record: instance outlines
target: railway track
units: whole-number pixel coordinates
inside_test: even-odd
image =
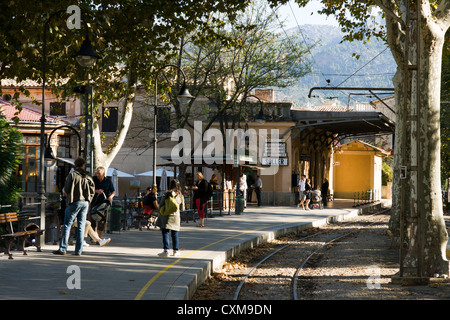
[[[244,300],[260,299],[261,293],[266,291],[273,295],[282,296],[286,299],[297,300],[301,299],[301,293],[299,296],[299,279],[305,266],[313,264],[318,255],[323,252],[328,248],[337,245],[345,239],[353,236],[378,222],[371,221],[371,217],[383,214],[391,209],[387,209],[364,216],[364,221],[359,221],[356,226],[352,221],[339,223],[339,227],[332,230],[320,230],[308,235],[301,234],[295,239],[289,241],[270,253],[265,255],[243,276],[234,292],[233,300],[246,299]],[[270,279],[273,284],[271,287],[266,284],[258,285],[258,279]],[[280,268],[283,269],[280,273]]]

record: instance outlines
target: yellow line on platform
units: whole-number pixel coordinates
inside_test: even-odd
[[[272,227],[274,226],[266,226],[261,228],[252,230],[232,236],[222,239],[210,244],[204,246],[187,254],[173,262],[160,271],[147,282],[137,295],[134,300],[140,300],[145,293],[152,284],[155,281],[163,274],[168,270],[179,262],[191,255],[208,247],[229,239],[250,233],[262,230],[263,229]]]

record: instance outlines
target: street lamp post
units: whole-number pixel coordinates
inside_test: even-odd
[[[39,200],[40,224],[40,229],[45,231],[45,203],[46,199],[45,192],[46,194],[45,177],[45,165],[44,161],[45,147],[45,124],[46,120],[45,113],[45,96],[46,74],[46,59],[47,31],[49,23],[53,17],[65,11],[66,10],[62,10],[52,13],[44,24],[43,37],[43,61],[42,74],[43,72],[42,81],[42,110],[40,122],[40,140],[39,163],[39,187],[37,200]],[[39,239],[39,245],[45,244],[45,236],[43,232]]]
[[[154,134],[153,141],[153,186],[157,185],[156,179],[157,159],[157,116],[158,110],[157,83],[158,75],[164,68],[171,67],[178,69],[181,73],[183,77],[183,84],[179,93],[176,97],[180,99],[180,103],[185,103],[194,98],[189,92],[186,86],[186,78],[185,74],[181,68],[175,65],[169,64],[164,66],[157,70],[155,78],[155,102],[154,107],[153,136]]]
[[[81,137],[79,133],[74,127],[67,125],[62,125],[52,130],[47,140],[47,146],[45,147],[45,151],[44,156],[45,160],[58,160],[58,158],[54,156],[53,151],[50,145],[51,137],[55,131],[62,128],[66,128],[70,129],[74,132],[75,132],[78,138],[78,156],[81,156],[82,152],[81,143]]]
[[[46,61],[47,31],[49,23],[53,17],[67,11],[65,10],[59,10],[50,15],[44,24],[43,37],[43,51],[42,84],[42,110],[40,122],[40,138],[39,161],[39,187],[37,200],[39,201],[40,225],[40,230],[45,230],[45,203],[46,199],[45,170],[45,125],[46,121],[45,112],[45,97],[46,75]],[[86,32],[86,38],[76,56],[79,63],[83,66],[92,66],[99,57],[93,49],[87,36],[87,30]],[[43,232],[39,239],[39,244],[41,245],[45,243],[45,236]]]
[[[260,110],[256,117],[255,116],[255,121],[260,124],[264,124],[266,122],[266,118],[264,114],[263,107],[263,103],[261,99],[255,95],[249,95],[246,97],[252,97],[257,99],[260,105]]]
[[[87,163],[87,171],[92,175],[94,172],[94,163],[93,140],[93,90],[92,86],[82,86],[81,89],[85,95],[82,100],[84,102],[85,118],[85,150],[84,155],[86,159]],[[85,39],[75,57],[79,65],[84,68],[89,68],[95,65],[96,61],[101,58],[95,51],[91,44],[88,33],[87,23],[83,20],[85,25],[86,31]]]
[[[260,108],[259,113],[255,116],[255,121],[260,124],[264,124],[266,120],[263,109],[263,103],[261,99],[255,95],[250,94],[252,95],[248,95],[244,98],[248,98],[250,97],[255,98],[257,99],[259,104],[260,104]],[[239,157],[239,152],[236,153],[235,165],[237,173],[236,174],[236,184],[235,188],[236,192],[236,200],[237,198],[240,182],[240,163],[241,159]],[[239,111],[238,120],[239,126],[238,124],[240,130],[241,111]],[[235,206],[235,214],[241,214],[241,213],[237,206]],[[246,123],[245,127],[245,131],[249,130],[248,129],[248,124]],[[244,202],[242,202],[242,208],[240,208],[243,212],[244,206]],[[248,136],[245,137],[248,138]]]

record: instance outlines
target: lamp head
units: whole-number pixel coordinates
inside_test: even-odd
[[[92,46],[90,41],[87,37],[83,42],[78,52],[75,56],[77,61],[80,65],[81,66],[87,68],[91,67],[95,64],[97,60],[101,58],[95,51]]]
[[[261,108],[258,114],[255,118],[255,121],[260,124],[264,124],[266,122],[266,118],[265,118],[262,106],[261,107]]]
[[[195,99],[195,97],[191,95],[184,82],[183,85],[180,91],[180,92],[177,97],[181,104],[186,104],[191,100]]]

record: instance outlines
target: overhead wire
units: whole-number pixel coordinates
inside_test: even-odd
[[[308,44],[308,43],[305,36],[304,37],[303,31],[300,27],[300,26],[296,18],[295,14],[291,5],[290,0],[288,3],[295,21],[300,34],[301,34],[302,37],[304,42],[308,49],[308,51],[310,54],[314,62],[314,63],[323,77],[326,81],[328,84],[329,82],[329,78],[328,80],[318,66],[310,47]]]
[[[345,82],[352,77],[362,69],[372,62],[374,60],[388,49],[390,47],[387,47],[379,53],[365,64],[357,70],[352,74],[349,76],[336,86],[337,88]]]
[[[288,3],[294,19],[305,44],[306,45],[311,56],[315,64],[323,78],[326,80],[327,84],[330,84],[330,81],[326,76],[320,69],[316,61],[309,45],[298,22],[294,11],[291,5],[290,0]],[[355,74],[357,73],[364,68],[382,54],[390,47],[387,47],[379,53],[369,61],[350,75],[345,79],[342,81],[337,85],[334,87],[338,87],[340,86],[348,80],[353,77],[357,75]],[[280,25],[287,37],[287,34],[282,25],[280,21]],[[349,97],[351,96],[348,93],[340,91],[343,93]],[[276,14],[277,18],[278,20],[278,14],[277,16]],[[333,74],[328,74],[331,75]]]

